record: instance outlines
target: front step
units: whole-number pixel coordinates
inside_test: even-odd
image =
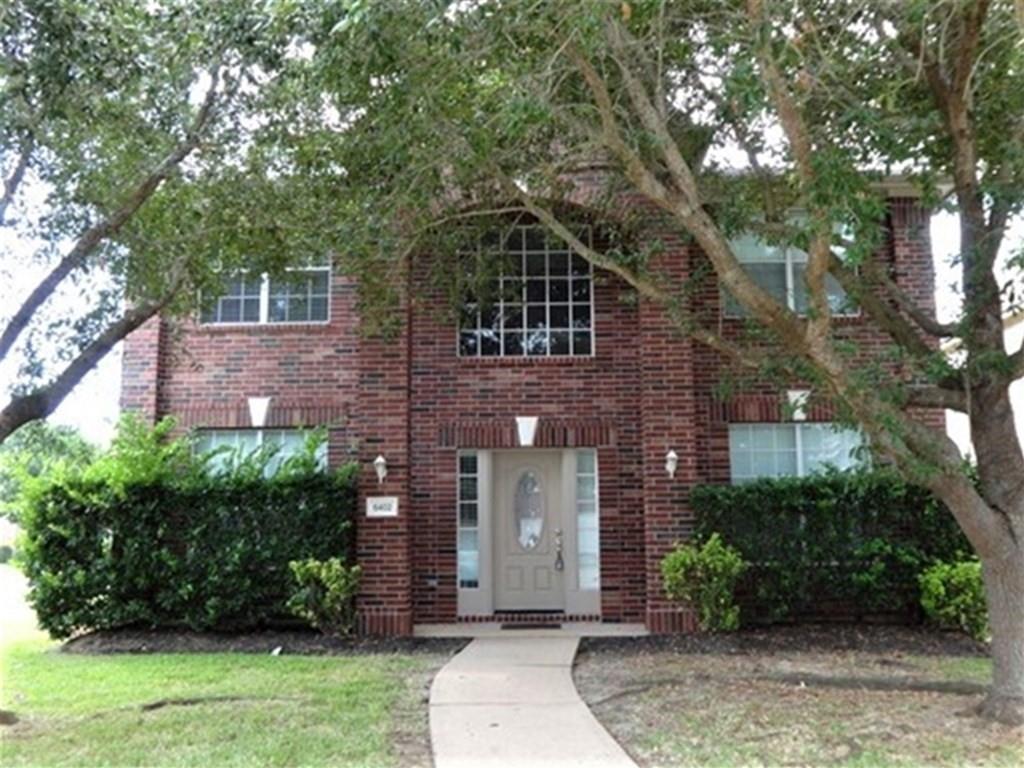
[[[465,638],[506,636],[521,637],[577,637],[600,636],[639,637],[648,635],[646,627],[639,623],[602,623],[598,621],[577,621],[568,619],[556,622],[548,614],[546,621],[537,623],[560,624],[560,629],[545,629],[532,627],[525,625],[520,629],[510,631],[506,625],[492,617],[487,620],[465,621],[446,624],[418,624],[414,626],[414,637],[444,637]]]

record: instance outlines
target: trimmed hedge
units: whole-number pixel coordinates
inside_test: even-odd
[[[962,560],[971,550],[951,513],[926,490],[907,484],[896,475],[883,471],[833,472],[814,477],[766,479],[735,486],[696,486],[690,500],[697,516],[696,537],[702,542],[716,532],[751,564],[737,588],[747,616],[774,621],[831,613],[856,616],[897,613],[913,619],[920,616],[919,574],[933,562]]]
[[[213,474],[202,458],[192,461],[183,440],[157,446],[161,434],[137,434],[124,438],[109,453],[84,471],[63,473],[40,479],[25,495],[22,512],[24,534],[21,555],[30,584],[29,599],[37,611],[41,626],[60,639],[80,631],[130,626],[187,626],[194,629],[246,629],[289,616],[286,604],[294,585],[288,562],[311,558],[353,560],[356,467],[349,466],[330,474],[317,470],[314,461],[298,460],[272,478],[263,478],[259,461],[250,461],[234,472]],[[147,441],[153,442],[147,457],[141,457]]]

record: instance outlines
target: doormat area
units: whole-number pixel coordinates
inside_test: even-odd
[[[501,630],[535,630],[542,629],[546,630],[557,629],[562,629],[562,624],[557,622],[535,622],[531,623],[519,622],[514,623],[505,623],[501,624]]]

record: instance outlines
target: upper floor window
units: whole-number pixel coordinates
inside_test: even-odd
[[[752,235],[745,235],[731,240],[733,251],[749,276],[763,289],[791,310],[800,315],[806,315],[810,306],[809,294],[805,278],[808,259],[808,253],[792,246],[771,245]],[[826,274],[826,293],[830,309],[834,315],[849,316],[858,314],[843,288],[831,274]],[[747,310],[725,290],[723,294],[726,317],[748,317]]]
[[[730,424],[729,429],[730,468],[732,483],[738,483],[761,477],[802,476],[810,475],[829,465],[844,470],[861,464],[859,450],[864,442],[860,431],[849,429],[838,429],[830,423],[787,422],[768,424]]]
[[[493,248],[497,250],[495,275],[470,295],[461,310],[458,346],[460,357],[509,357],[591,355],[594,349],[593,332],[592,269],[588,261],[573,254],[564,243],[537,226],[515,226],[502,232],[502,242],[482,242],[481,249]],[[582,237],[589,240],[589,232],[583,232]]]
[[[308,450],[309,432],[296,429],[204,429],[196,432],[192,443],[193,451],[197,454],[213,453],[209,461],[214,472],[228,471],[239,462],[260,451],[267,451],[268,457],[263,471],[268,477],[274,475],[289,458],[299,455]],[[321,469],[327,469],[327,442],[317,443],[315,457]]]
[[[222,292],[215,301],[203,308],[200,317],[201,323],[214,324],[309,323],[326,322],[329,318],[330,270],[328,265],[289,269],[283,276],[257,275],[246,273],[237,273],[225,276],[222,283]]]

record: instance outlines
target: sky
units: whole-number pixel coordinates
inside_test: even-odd
[[[89,440],[102,444],[109,442],[118,416],[122,346],[118,345],[80,384],[51,417],[51,422],[76,426]],[[932,217],[930,231],[936,263],[936,294],[940,319],[949,319],[955,315],[958,299],[954,286],[956,282],[956,270],[950,263],[952,256],[959,251],[959,236],[954,215],[942,213]],[[16,244],[0,230],[0,257],[10,262],[0,265],[0,316],[8,315],[15,304],[21,300],[43,273],[42,267],[12,269],[11,255]],[[1017,219],[1004,243],[1007,250],[1024,246],[1024,219]],[[963,448],[968,440],[964,419],[952,419],[951,432]],[[1024,387],[1018,382],[1017,416],[1020,434],[1024,435]],[[0,390],[7,394],[15,375],[8,369],[0,368]],[[63,298],[69,310],[82,301],[78,293]]]

